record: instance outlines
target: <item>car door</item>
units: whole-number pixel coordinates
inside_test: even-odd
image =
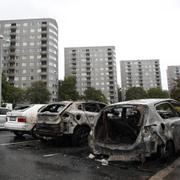
[[[85,115],[89,124],[92,126],[94,125],[95,119],[97,116],[100,110],[97,104],[98,103],[93,103],[89,102],[91,103],[85,103],[84,102],[83,107],[85,114]]]
[[[167,139],[172,139],[174,143],[176,149],[180,149],[180,140],[179,142],[180,134],[179,132],[180,128],[180,115],[175,109],[172,104],[168,102],[164,102],[156,106],[156,109],[159,114],[164,121],[165,126],[164,129],[164,133],[167,137]]]

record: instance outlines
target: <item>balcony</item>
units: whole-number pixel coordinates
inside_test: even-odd
[[[47,61],[43,60],[41,60],[41,66],[46,66],[47,65]]]
[[[43,32],[47,32],[47,25],[42,25],[41,30]]]

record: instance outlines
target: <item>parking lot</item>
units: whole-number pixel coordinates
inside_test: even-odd
[[[168,166],[169,164],[160,163],[159,161],[153,158],[149,160],[143,164],[135,162],[110,162],[107,166],[103,166],[101,162],[88,158],[90,151],[88,146],[78,147],[72,147],[71,145],[63,144],[57,142],[45,143],[40,142],[38,139],[33,139],[31,136],[27,135],[22,138],[16,138],[12,132],[6,131],[0,131],[0,159],[1,163],[0,174],[0,179],[36,179],[40,180],[49,179],[66,179],[76,179],[80,180],[91,179],[99,180],[106,179],[148,179],[162,169]]]

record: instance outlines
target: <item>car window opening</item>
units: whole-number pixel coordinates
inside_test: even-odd
[[[109,144],[133,144],[136,140],[139,134],[144,118],[145,107],[141,105],[133,105],[129,106],[125,105],[127,106],[118,106],[112,107],[101,112],[100,118],[97,123],[95,131],[95,137],[98,141]]]
[[[48,111],[49,112],[53,113],[57,113],[63,110],[65,106],[64,104],[51,104],[53,105],[49,105],[42,109],[41,112],[41,113],[44,112]]]

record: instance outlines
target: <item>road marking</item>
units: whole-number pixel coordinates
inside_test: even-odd
[[[151,177],[149,180],[152,180],[163,179],[171,173],[176,167],[180,165],[180,158],[179,158],[175,160],[172,164],[165,168],[161,170]]]
[[[0,146],[6,146],[20,144],[27,143],[36,141],[40,141],[38,140],[32,140],[30,141],[24,141],[20,142],[8,143],[4,143],[0,144]]]
[[[42,156],[44,157],[50,157],[58,155],[60,153],[55,153],[53,154],[48,154]]]

